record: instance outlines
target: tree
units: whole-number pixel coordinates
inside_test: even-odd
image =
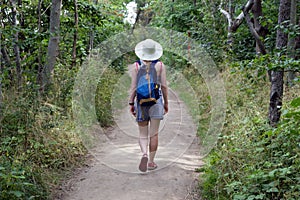
[[[296,43],[295,36],[294,34],[289,34],[288,38],[288,57],[294,59],[295,59],[295,47]],[[291,4],[290,19],[290,25],[293,29],[295,27],[297,19],[297,1],[295,0],[291,0]],[[293,80],[294,80],[296,76],[294,71],[291,69],[290,68],[287,74],[287,81],[286,85],[288,86],[292,86],[293,84]]]
[[[295,52],[295,59],[298,60],[300,59],[300,29],[298,31],[298,35],[295,39],[295,48],[294,46]],[[300,18],[298,21],[298,27],[300,28]]]
[[[147,10],[146,7],[147,3],[145,1],[141,0],[140,0],[138,1],[137,2],[137,14],[135,23],[133,24],[132,31],[134,30],[136,26],[140,25],[141,26],[147,26],[150,22],[151,21],[154,14],[155,13],[151,10]]]
[[[15,0],[11,0],[12,12],[12,24],[15,30],[14,37],[14,41],[13,46],[14,50],[16,67],[17,79],[17,86],[19,92],[21,90],[22,78],[21,61],[19,43],[19,35],[17,15],[18,13],[17,14],[16,4]]]
[[[269,108],[269,122],[271,126],[276,126],[280,119],[281,113],[282,102],[283,94],[283,82],[284,70],[282,69],[278,69],[276,70],[272,70],[270,74],[271,75],[270,79],[271,79],[270,99]],[[279,12],[278,19],[278,25],[287,28],[287,21],[289,20],[290,16],[291,1],[289,0],[280,0]],[[282,53],[287,46],[288,40],[288,35],[282,28],[278,28],[277,32],[276,43],[276,47],[279,52],[279,59],[282,59],[283,56]]]
[[[261,53],[266,55],[266,51],[264,46],[260,38],[264,38],[266,34],[266,28],[261,25],[259,21],[260,17],[262,17],[262,11],[261,0],[249,0],[245,5],[242,10],[240,14],[234,19],[233,18],[234,11],[231,0],[229,6],[229,12],[223,9],[221,4],[219,7],[220,12],[227,18],[228,24],[228,34],[227,36],[228,44],[232,45],[233,41],[233,33],[236,32],[242,23],[244,18],[245,18],[248,26],[252,35],[254,36],[256,43],[256,51],[259,55]],[[250,18],[249,14],[250,10],[253,14],[253,19]]]
[[[261,0],[251,0],[247,3],[249,4],[249,8],[251,8],[253,15],[253,20],[251,20],[249,15],[248,10],[246,10],[247,7],[244,8],[243,11],[246,21],[251,33],[253,36],[256,42],[256,52],[258,55],[261,54],[265,55],[267,53],[266,50],[265,46],[262,41],[261,38],[263,38],[266,34],[265,28],[260,24],[259,19],[262,15]]]
[[[78,33],[78,9],[77,0],[74,0],[74,25],[75,29],[74,34],[73,44],[72,59],[73,59],[72,63],[72,67],[75,67],[76,65],[76,57],[77,59],[76,52],[77,41]]]
[[[37,56],[38,62],[38,67],[37,78],[37,82],[40,86],[43,85],[43,74],[42,76],[43,69],[42,56],[42,50],[40,45],[38,48],[38,58]],[[41,20],[42,14],[41,10],[42,4],[42,0],[39,0],[38,3],[38,11],[37,9],[38,15],[38,32],[40,33],[42,32],[41,28],[42,18]]]
[[[0,50],[0,118],[2,114],[3,95],[2,92],[2,79],[3,69],[2,58],[2,54]],[[3,23],[2,22],[2,1],[0,4],[0,22],[1,26],[0,31],[0,48],[2,51],[2,40],[1,42],[2,36],[2,30],[4,27]]]
[[[51,75],[53,72],[56,61],[56,58],[59,54],[59,40],[60,22],[61,6],[62,0],[52,0],[51,12],[50,17],[50,26],[49,30],[50,34],[50,38],[48,46],[47,53],[46,63],[43,70],[43,81],[42,90],[44,90],[46,86],[50,84],[51,82]]]

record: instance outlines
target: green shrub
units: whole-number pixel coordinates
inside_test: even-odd
[[[74,132],[74,125],[70,116],[65,110],[57,106],[49,99],[45,101],[38,97],[36,91],[28,88],[26,93],[14,94],[12,91],[9,96],[4,95],[4,106],[3,112],[0,118],[0,183],[0,199],[47,199],[51,191],[57,184],[65,171],[77,165],[81,162],[81,158],[86,152],[82,145],[80,140]]]
[[[20,200],[27,199],[46,199],[45,197],[48,195],[46,185],[42,181],[40,177],[37,173],[33,172],[32,168],[30,166],[20,162],[21,161],[16,159],[12,162],[6,157],[8,156],[2,155],[0,161],[1,164],[0,169],[0,199]]]
[[[115,87],[115,85],[118,81],[121,75],[121,73],[111,68],[107,68],[101,76],[99,82],[96,93],[96,98],[95,102],[96,110],[96,114],[99,122],[101,126],[106,127],[111,126],[114,122],[112,110],[112,97]]]
[[[290,104],[285,104],[280,124],[275,128],[271,128],[267,121],[268,96],[269,88],[265,78],[255,79],[256,71],[243,69],[236,71],[229,76],[224,76],[227,80],[227,95],[228,102],[227,119],[224,128],[224,132],[220,137],[217,146],[206,159],[207,164],[203,169],[204,172],[200,186],[202,189],[202,196],[206,199],[234,199],[238,200],[263,199],[298,199],[300,192],[300,164],[300,119],[300,99],[296,97],[299,89],[298,85],[286,92],[284,101],[294,98]]]

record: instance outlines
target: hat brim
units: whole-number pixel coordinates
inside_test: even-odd
[[[142,60],[156,60],[160,58],[163,54],[163,50],[161,45],[158,43],[152,40],[152,41],[155,45],[155,52],[152,54],[146,54],[143,50],[143,46],[145,42],[146,41],[143,41],[137,44],[135,48],[135,53],[139,59],[140,58]]]

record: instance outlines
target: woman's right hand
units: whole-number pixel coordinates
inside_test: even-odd
[[[133,116],[136,117],[136,114],[134,105],[130,105],[130,111]]]

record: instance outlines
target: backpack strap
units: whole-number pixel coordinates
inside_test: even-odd
[[[153,60],[155,61],[152,61],[151,65],[155,66],[157,62],[160,62],[160,68],[159,73],[161,76],[162,70],[162,65],[163,65],[162,61],[158,60]],[[137,60],[135,63],[136,67],[136,71],[140,70],[139,69],[139,66],[143,65],[142,64],[141,60]]]
[[[136,62],[138,65],[142,65],[142,64],[141,60],[137,60]]]

